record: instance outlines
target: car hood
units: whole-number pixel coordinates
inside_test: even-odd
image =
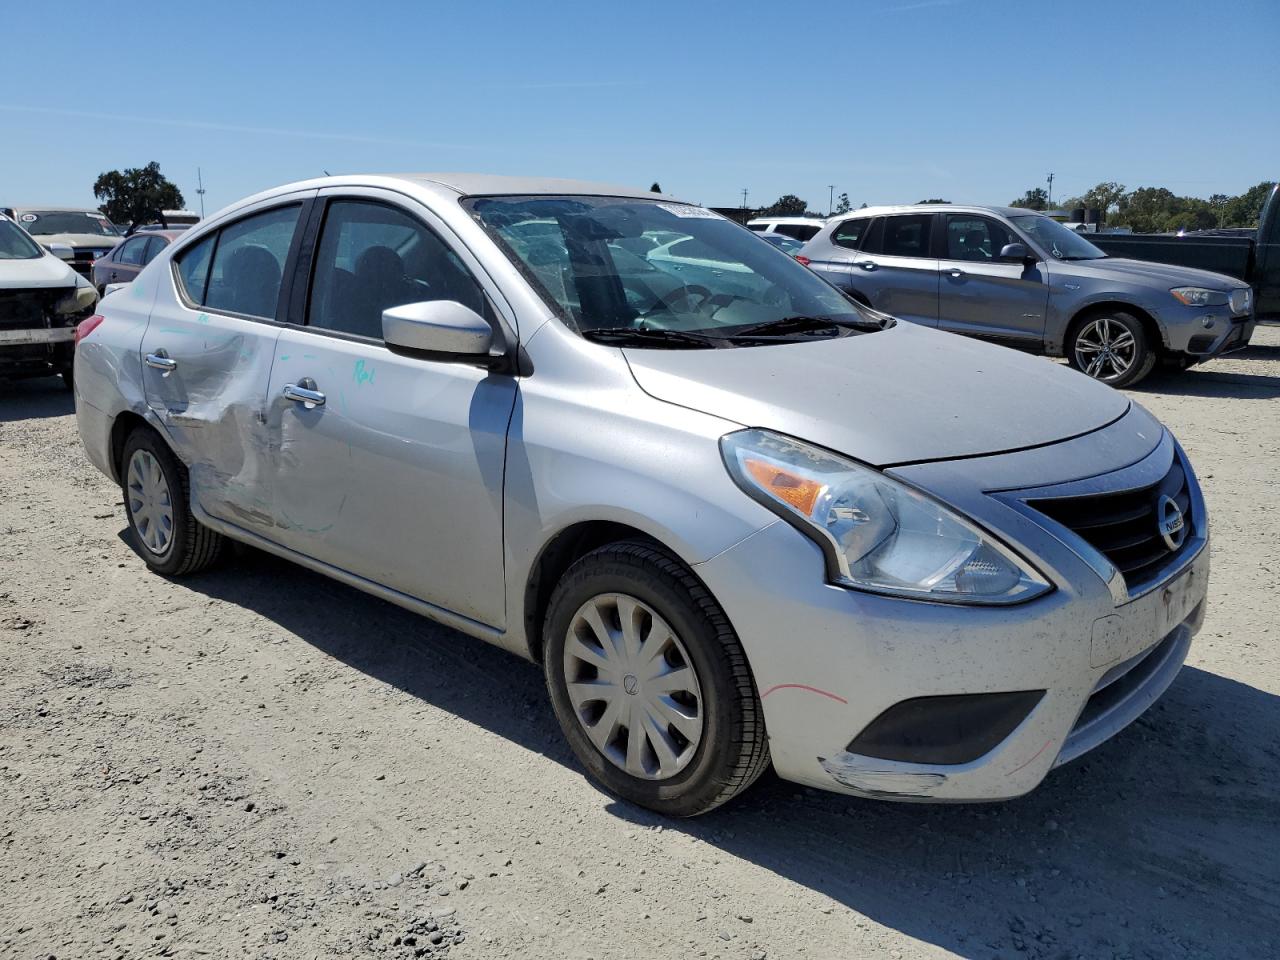
[[[56,243],[77,247],[85,247],[108,250],[113,248],[123,239],[119,237],[107,237],[96,234],[83,234],[66,233],[62,234],[33,235],[33,239],[45,246]]]
[[[1181,285],[1192,285],[1227,291],[1246,285],[1242,280],[1223,274],[1182,266],[1129,259],[1108,257],[1100,260],[1070,262],[1059,265],[1081,268],[1080,273],[1095,277],[1107,277],[1127,282],[1149,283],[1162,289],[1168,289]]]
[[[51,255],[47,254],[37,259],[0,259],[0,289],[20,289],[66,287],[75,285],[77,276],[73,269],[61,260]]]
[[[880,467],[923,461],[986,455],[1048,444],[1094,431],[1120,418],[1130,407],[1124,395],[1058,363],[962,337],[900,322],[889,330],[837,339],[748,348],[704,350],[623,349],[639,387],[656,398],[753,427],[772,429]]]

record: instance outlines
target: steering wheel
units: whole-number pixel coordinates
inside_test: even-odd
[[[708,302],[714,299],[714,294],[707,287],[697,284],[682,286],[664,295],[659,295],[654,307],[661,306],[672,312],[676,309],[674,301],[684,300],[687,304],[694,295],[701,298],[697,304],[690,304],[692,310],[698,311]]]

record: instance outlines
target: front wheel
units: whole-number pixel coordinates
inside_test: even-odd
[[[708,812],[751,785],[769,764],[761,704],[742,647],[722,610],[697,578],[672,557],[647,543],[625,542],[599,548],[573,564],[554,591],[544,629],[545,674],[553,707],[571,748],[593,779],[624,799],[667,815],[685,817]]]
[[[1158,359],[1154,345],[1149,342],[1147,334],[1140,320],[1132,314],[1118,310],[1092,314],[1077,322],[1067,344],[1067,357],[1071,366],[1102,382],[1114,387],[1122,387],[1135,384],[1149,374]]]

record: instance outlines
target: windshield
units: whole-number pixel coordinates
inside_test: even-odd
[[[107,237],[118,237],[119,233],[106,217],[99,213],[88,211],[56,211],[24,210],[18,212],[17,218],[28,232],[34,236],[62,234],[89,234]]]
[[[1106,254],[1079,234],[1048,217],[1037,215],[1011,216],[1012,223],[1026,233],[1042,247],[1059,260],[1084,260],[1104,258]]]
[[[586,196],[476,197],[463,202],[561,318],[573,330],[588,339],[680,348],[713,345],[749,346],[784,338],[849,335],[844,328],[881,329],[884,319],[863,314],[843,294],[785,254],[733,222],[700,207],[658,201]]]
[[[36,259],[42,256],[42,251],[38,244],[22,230],[5,218],[0,217],[0,260]]]

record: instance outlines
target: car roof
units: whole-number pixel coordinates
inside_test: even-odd
[[[6,208],[21,211],[65,212],[88,213],[105,219],[106,215],[94,208],[54,205],[26,204],[10,205]]]
[[[481,195],[591,195],[673,200],[669,194],[656,194],[646,189],[582,180],[499,175],[478,173],[409,173],[386,175],[391,178],[441,185],[464,196]]]
[[[810,224],[821,225],[825,222],[827,218],[815,217],[787,216],[785,217],[759,217],[750,219],[747,224]]]
[[[847,214],[831,218],[832,220],[892,214],[936,212],[942,210],[953,212],[993,213],[1005,216],[1015,216],[1037,214],[1041,212],[1026,208],[1020,208],[971,204],[934,204],[889,205],[871,206],[851,211]]]

